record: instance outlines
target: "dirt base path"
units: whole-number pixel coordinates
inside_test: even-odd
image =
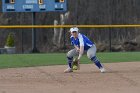
[[[0,93],[139,93],[140,91],[140,62],[135,62],[129,63],[131,62],[128,62],[124,63],[108,63],[104,64],[108,72],[104,73],[100,73],[98,69],[92,64],[81,65],[81,69],[80,71],[76,71],[72,73],[63,73],[63,70],[68,66],[55,66],[35,67],[23,68],[19,68],[1,69],[0,72]]]

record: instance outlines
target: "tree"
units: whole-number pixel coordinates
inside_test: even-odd
[[[14,37],[13,33],[9,33],[6,41],[6,46],[9,47],[14,47],[15,44]]]

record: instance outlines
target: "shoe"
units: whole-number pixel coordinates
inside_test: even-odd
[[[64,70],[64,73],[68,73],[73,72],[73,69],[71,68],[66,68],[68,69]]]
[[[105,73],[107,71],[103,68],[100,68],[101,73]]]

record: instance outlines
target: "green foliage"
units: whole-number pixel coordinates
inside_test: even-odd
[[[10,47],[14,47],[15,41],[14,42],[14,37],[13,33],[9,33],[6,41],[6,46]]]

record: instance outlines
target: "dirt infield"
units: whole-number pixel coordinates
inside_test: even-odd
[[[35,67],[23,68],[19,68],[1,69],[0,72],[0,93],[139,93],[140,89],[140,62],[136,62],[130,63],[108,63],[104,64],[108,72],[104,73],[100,73],[96,67],[92,64],[81,65],[81,69],[80,71],[76,71],[73,73],[63,73],[63,70],[68,66],[55,66]]]

